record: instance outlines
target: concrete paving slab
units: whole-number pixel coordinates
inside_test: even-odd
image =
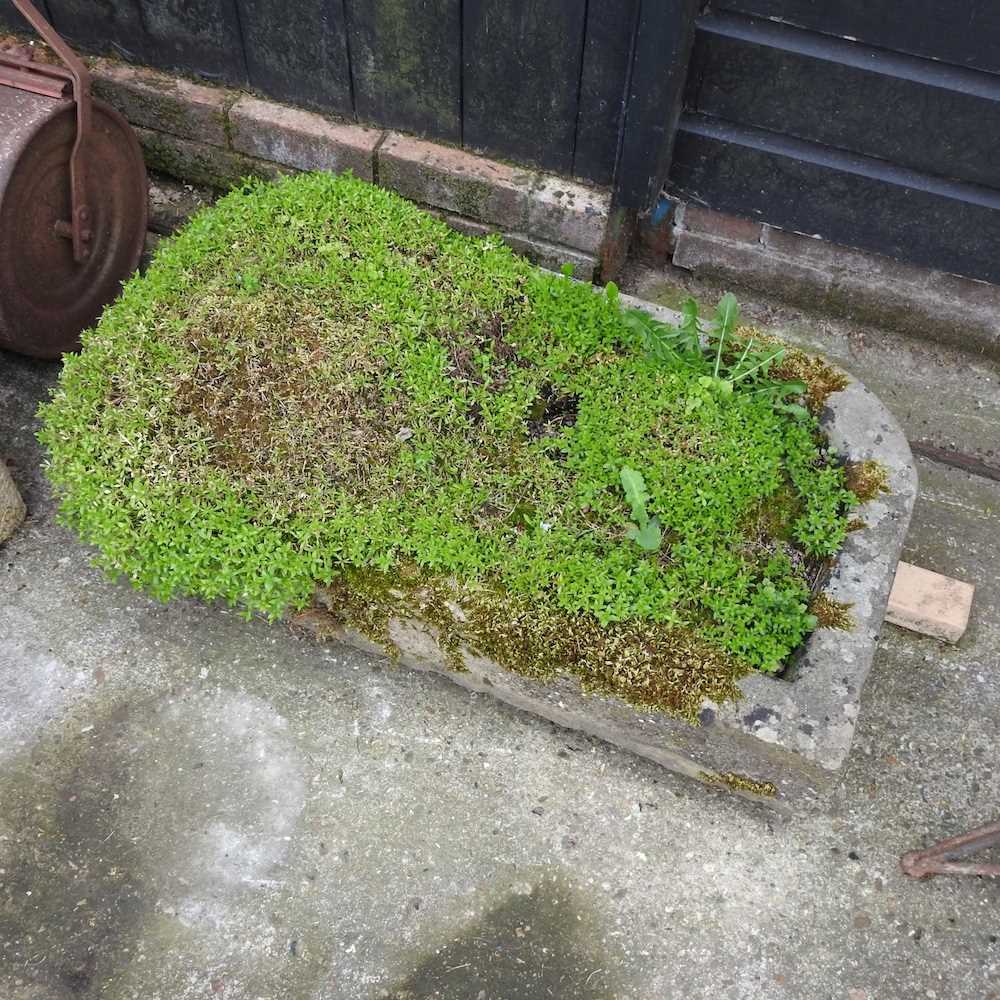
[[[56,522],[32,435],[34,407],[55,378],[56,366],[0,354],[0,447],[28,504],[29,519],[0,552],[0,992],[4,1000],[195,1000],[339,1000],[343,998],[710,998],[882,1000],[1000,998],[1000,881],[949,879],[914,884],[897,872],[898,854],[1000,816],[996,737],[1000,702],[1000,484],[928,462],[920,463],[921,490],[904,559],[978,584],[976,613],[962,641],[952,647],[886,626],[868,685],[852,756],[828,813],[781,823],[764,809],[686,781],[621,751],[513,711],[433,676],[395,669],[384,660],[295,638],[287,630],[189,601],[162,606],[89,568],[88,553]]]

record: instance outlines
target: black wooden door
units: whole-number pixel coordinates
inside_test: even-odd
[[[1000,4],[943,4],[930,0],[841,0],[720,0],[699,18],[670,178],[672,190],[711,207],[939,269],[1000,282]]]

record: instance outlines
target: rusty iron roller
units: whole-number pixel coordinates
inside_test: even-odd
[[[138,267],[146,232],[148,188],[141,150],[134,134],[121,114],[90,96],[90,76],[85,66],[28,0],[14,0],[14,5],[65,63],[64,67],[36,62],[24,49],[0,54],[0,347],[46,359],[79,348],[80,333],[96,320],[104,306],[116,297],[123,281]]]

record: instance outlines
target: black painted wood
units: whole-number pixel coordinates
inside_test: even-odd
[[[720,14],[699,19],[686,104],[687,109],[885,159],[900,166],[1000,188],[1000,77],[878,49],[763,20]]]
[[[587,20],[573,163],[573,174],[600,184],[610,184],[613,177],[625,112],[626,86],[629,74],[639,0],[592,0],[587,6]]]
[[[834,242],[867,249],[925,266],[1000,283],[1000,192],[980,186],[938,179],[880,161],[760,130],[686,113],[679,125],[669,188],[677,194],[730,213],[749,216],[784,228],[816,234]]]
[[[347,25],[356,111],[361,120],[457,143],[461,141],[461,0],[346,0]]]
[[[627,109],[614,188],[614,200],[617,207],[644,211],[652,206],[659,194],[669,169],[677,120],[680,113],[699,0],[641,0],[635,39],[633,63],[627,91]]]
[[[585,29],[586,3],[568,0],[465,0],[463,15],[463,141],[469,148],[568,173],[572,170]]]
[[[280,101],[321,110],[331,110],[346,116],[354,115],[344,5],[344,0],[298,0],[293,11],[285,4],[278,4],[271,0],[239,0],[239,11],[250,82],[252,86]]]
[[[34,31],[20,13],[14,8],[13,4],[5,1],[0,3],[0,30],[13,32],[19,35],[29,35],[37,37]],[[33,0],[35,8],[51,23],[52,19],[46,0]]]
[[[234,0],[138,0],[141,11],[142,24],[149,39],[149,63],[160,68],[185,71],[212,81],[239,85],[248,82],[239,15]]]
[[[964,0],[720,0],[715,6],[724,9],[775,18],[832,35],[847,36],[869,44],[993,72],[1000,72],[1000,3],[990,0],[971,2]]]
[[[154,57],[143,24],[137,0],[117,0],[112,4],[94,0],[47,0],[53,25],[71,44],[89,52],[116,55],[131,62],[146,62]]]

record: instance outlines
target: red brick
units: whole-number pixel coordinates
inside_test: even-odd
[[[164,133],[137,127],[136,134],[142,147],[147,166],[151,169],[183,181],[216,189],[229,189],[246,176],[258,176],[270,179],[295,171],[269,161],[252,158],[207,144],[194,142]]]
[[[969,621],[974,591],[973,585],[901,561],[898,565],[886,613],[886,620],[901,627],[950,642],[957,642],[965,632]]]

